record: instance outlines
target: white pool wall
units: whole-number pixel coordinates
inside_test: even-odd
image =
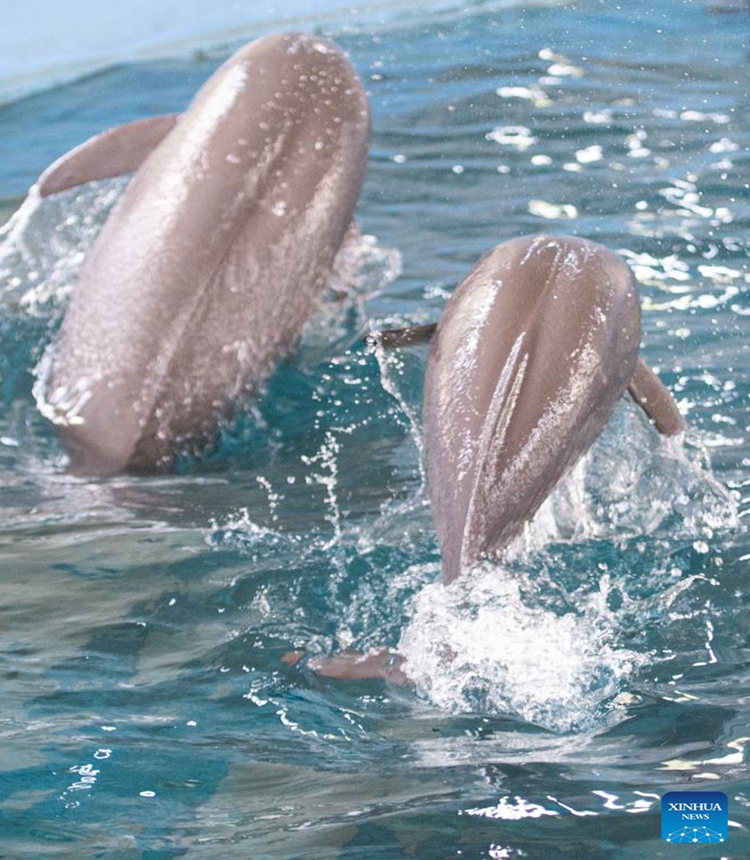
[[[179,56],[194,50],[235,43],[267,33],[291,29],[308,30],[318,29],[334,35],[350,29],[382,31],[383,26],[399,26],[415,17],[424,18],[425,11],[459,16],[480,4],[487,13],[500,14],[510,6],[560,6],[572,0],[408,0],[256,0],[82,0],[0,0],[0,104],[5,103],[119,62],[158,57]]]
[[[113,63],[141,58],[172,55],[274,30],[311,27],[358,14],[363,7],[389,7],[392,3],[366,0],[355,10],[351,0],[281,0],[275,3],[259,0],[123,0],[116,2],[90,0],[0,0],[0,102],[7,102],[36,90],[69,80]]]

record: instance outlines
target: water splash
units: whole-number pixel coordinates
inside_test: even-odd
[[[603,578],[600,590],[581,600],[575,612],[560,615],[538,603],[524,591],[535,592],[522,578],[490,565],[483,565],[448,586],[429,584],[413,598],[413,618],[403,632],[397,649],[406,659],[405,669],[420,694],[448,711],[478,711],[515,714],[525,720],[555,731],[583,730],[603,721],[601,703],[615,696],[634,671],[648,661],[648,656],[624,646],[619,640],[621,631],[617,616],[607,605],[609,581]]]
[[[325,518],[332,528],[333,533],[329,541],[324,545],[323,549],[332,549],[341,543],[342,531],[342,515],[337,493],[338,475],[338,465],[337,456],[341,449],[340,442],[331,431],[327,431],[323,443],[316,454],[312,456],[302,456],[302,461],[307,465],[313,466],[315,469],[308,478],[308,483],[319,483],[325,489],[325,503],[327,510]]]
[[[636,536],[659,536],[692,541],[701,536],[710,539],[717,531],[737,528],[738,522],[738,497],[715,479],[706,453],[697,434],[690,434],[686,440],[679,438],[666,439],[655,432],[632,403],[622,401],[617,407],[610,423],[589,451],[560,483],[510,550],[511,557],[538,553],[553,541],[581,542],[591,539],[605,539],[619,544]]]
[[[282,538],[278,533],[254,522],[247,508],[243,508],[231,515],[223,523],[212,519],[204,537],[206,544],[213,549],[229,549],[243,552],[251,557],[255,557],[269,547],[277,544]]]
[[[502,567],[485,562],[448,586],[437,583],[423,586],[411,599],[411,618],[402,631],[398,650],[406,659],[405,668],[421,695],[448,711],[476,711],[514,714],[525,720],[556,731],[585,730],[618,718],[618,695],[641,669],[663,659],[664,640],[646,633],[658,617],[667,629],[677,619],[692,627],[701,620],[703,609],[672,616],[672,606],[698,580],[707,581],[703,573],[694,576],[677,564],[675,553],[680,543],[699,571],[711,539],[738,526],[738,499],[715,480],[698,435],[666,440],[657,434],[633,404],[623,401],[591,450],[562,481],[505,555]],[[638,555],[639,576],[630,576],[631,555]],[[397,388],[402,376],[391,374],[388,381]],[[397,389],[399,403],[409,400]]]
[[[419,471],[422,484],[426,484],[425,450],[422,429],[422,392],[426,363],[427,349],[423,346],[410,347],[390,350],[377,340],[373,349],[379,365],[381,383],[384,390],[393,397],[398,407],[396,418],[399,412],[405,419],[405,425],[417,451]]]
[[[485,563],[447,587],[434,581],[439,577],[436,553],[423,482],[405,499],[388,501],[375,518],[348,524],[338,496],[338,460],[354,441],[346,432],[326,436],[318,452],[306,461],[312,468],[308,480],[325,488],[331,539],[305,538],[329,565],[323,587],[329,598],[323,617],[313,625],[326,629],[326,654],[344,647],[366,648],[396,643],[419,694],[445,710],[511,714],[554,731],[585,731],[624,717],[620,694],[654,665],[673,658],[678,641],[706,622],[705,600],[696,591],[716,585],[703,573],[712,560],[706,550],[721,531],[737,526],[737,499],[715,480],[696,436],[687,440],[665,440],[656,433],[633,404],[622,401],[601,438],[557,488],[499,566]],[[379,353],[382,382],[394,397],[403,421],[421,454],[419,381],[426,349]]]
[[[0,231],[0,305],[3,309],[53,322],[59,318],[82,266],[107,217],[132,177],[126,176],[88,184],[41,199],[33,188],[21,206]]]
[[[308,320],[303,329],[297,353],[297,362],[305,369],[312,369],[330,355],[344,350],[351,342],[353,332],[358,334],[364,331],[366,318],[365,301],[376,296],[398,277],[402,268],[401,256],[397,249],[380,245],[374,236],[360,233],[358,229],[352,228],[338,252],[329,281],[327,293],[319,302],[316,313]]]

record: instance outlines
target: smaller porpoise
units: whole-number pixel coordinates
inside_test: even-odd
[[[624,259],[593,242],[576,238],[542,235],[519,238],[503,243],[485,255],[448,300],[438,324],[376,333],[370,339],[383,347],[408,346],[431,338],[424,392],[424,430],[428,481],[434,522],[442,557],[444,582],[449,583],[484,557],[498,555],[522,530],[561,479],[595,441],[608,422],[618,401],[628,391],[662,435],[675,435],[686,429],[683,419],[667,389],[638,356],[641,333],[639,292],[636,280]],[[307,664],[320,675],[349,679],[379,677],[398,684],[407,682],[400,656],[383,647],[365,654],[348,650],[332,657],[313,657]],[[291,652],[282,659],[290,665],[304,657],[303,652]]]
[[[252,395],[294,345],[324,289],[338,251],[350,227],[365,172],[369,132],[369,107],[360,79],[344,54],[327,40],[295,33],[264,37],[242,48],[223,64],[200,89],[183,115],[149,118],[102,133],[61,158],[40,177],[35,191],[43,197],[89,181],[137,171],[107,220],[74,287],[43,383],[42,410],[56,425],[76,471],[99,474],[164,470],[182,448],[196,448],[211,438],[219,420]]]
[[[668,392],[638,357],[641,333],[638,285],[629,267],[619,256],[592,242],[576,238],[541,235],[510,240],[485,255],[449,299],[432,338],[425,381],[424,428],[429,489],[446,583],[483,557],[497,554],[523,529],[559,481],[595,441],[608,422],[619,399],[628,389],[663,434],[681,432],[684,423]]]

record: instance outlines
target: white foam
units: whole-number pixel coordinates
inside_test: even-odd
[[[603,577],[601,591],[585,597],[575,610],[562,615],[541,605],[529,584],[500,567],[484,564],[448,586],[428,584],[413,599],[413,618],[404,630],[397,650],[406,658],[405,670],[421,694],[445,710],[457,712],[478,710],[516,715],[527,721],[559,732],[585,728],[602,719],[596,708],[605,700],[618,694],[621,682],[648,658],[618,643],[619,627],[616,614],[607,607],[608,580]]]

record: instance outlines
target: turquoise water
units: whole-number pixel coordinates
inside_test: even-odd
[[[329,858],[377,860],[408,858],[658,858],[689,851],[660,841],[659,798],[671,790],[721,790],[730,797],[730,835],[725,846],[690,846],[694,858],[749,857],[750,786],[745,765],[750,693],[747,610],[748,338],[748,229],[750,222],[749,16],[709,16],[700,2],[581,2],[535,6],[488,2],[451,12],[392,15],[386,24],[357,26],[349,16],[327,32],[350,53],[372,96],[373,136],[368,178],[357,216],[366,237],[348,251],[359,289],[345,307],[325,307],[257,405],[225,431],[217,450],[170,476],[89,481],[67,475],[62,449],[35,405],[33,372],[53,334],[77,268],[124,181],[98,184],[19,211],[0,238],[0,571],[0,858]],[[624,253],[642,283],[645,356],[674,393],[692,428],[683,447],[662,442],[625,403],[590,455],[559,489],[503,564],[485,565],[445,589],[422,476],[419,401],[425,355],[419,348],[379,357],[360,344],[365,328],[436,320],[448,295],[481,253],[505,238],[541,230],[576,233]],[[58,154],[105,127],[149,114],[180,110],[230,48],[199,58],[123,66],[0,108],[0,212],[8,218],[38,174]],[[293,647],[321,653],[386,643],[407,654],[414,688],[330,681],[280,663]]]

